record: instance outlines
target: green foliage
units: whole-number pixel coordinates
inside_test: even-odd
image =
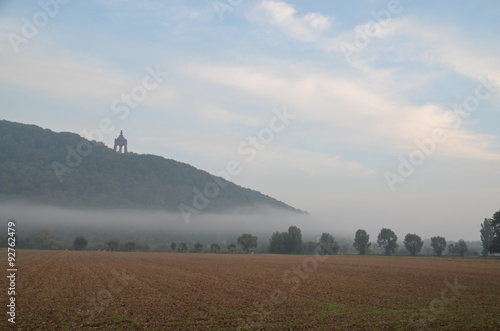
[[[464,240],[460,240],[455,244],[450,244],[448,247],[448,254],[451,255],[458,255],[462,257],[464,257],[467,252],[467,249],[468,247],[465,241]]]
[[[445,250],[447,244],[445,238],[440,236],[435,236],[437,237],[431,237],[431,245],[434,251],[437,256],[441,256],[443,251]]]
[[[495,212],[492,218],[492,225],[496,228],[494,229],[500,230],[500,229],[497,229],[497,226],[500,225],[500,209],[499,211]]]
[[[177,248],[177,252],[182,253],[186,253],[188,250],[187,244],[185,242],[181,242],[181,244],[180,242]]]
[[[303,242],[301,250],[301,253],[304,254],[308,255],[317,253],[318,243],[314,241],[306,241],[308,242]]]
[[[114,239],[111,239],[106,242],[106,246],[108,251],[117,251],[118,249],[119,243],[118,241]]]
[[[355,239],[353,244],[354,248],[358,251],[360,255],[365,255],[368,249],[371,245],[370,241],[369,236],[365,230],[359,229],[358,229],[355,234]]]
[[[421,250],[423,246],[423,242],[420,236],[413,234],[408,233],[405,237],[404,241],[404,245],[405,247],[410,253],[413,256],[417,255]]]
[[[317,253],[320,255],[333,255],[338,253],[339,249],[339,245],[332,235],[328,233],[323,233],[318,244]]]
[[[283,254],[284,252],[284,242],[286,233],[281,233],[277,231],[272,234],[270,241],[269,250],[270,253],[277,254]]]
[[[290,226],[287,232],[283,232],[281,233],[277,231],[273,233],[270,240],[269,251],[270,253],[281,254],[297,254],[301,252],[302,246],[302,238],[301,231],[298,227],[294,226]]]
[[[491,224],[493,228],[494,233],[494,237],[492,240],[490,247],[490,252],[493,253],[500,253],[500,211],[497,211],[493,216],[491,220]]]
[[[463,257],[467,253],[468,247],[468,246],[464,240],[459,240],[457,244],[456,244],[457,246],[459,255]]]
[[[77,236],[79,237],[76,237],[73,243],[73,246],[74,250],[83,250],[87,247],[88,243],[88,242],[86,238],[82,236]]]
[[[488,256],[489,252],[490,252],[492,247],[491,247],[495,233],[494,234],[494,229],[491,223],[492,223],[491,220],[485,219],[483,220],[485,221],[481,224],[480,237],[482,244],[483,249],[481,253],[482,256],[484,257]]]
[[[492,240],[490,247],[490,252],[493,253],[500,253],[500,235],[495,234],[494,238]]]
[[[397,241],[398,237],[396,235],[392,230],[385,228],[383,228],[380,233],[379,233],[377,242],[379,246],[380,247],[384,249],[384,253],[388,256],[395,252],[395,251],[398,247]]]
[[[177,244],[174,242],[172,243],[171,243],[170,247],[172,252],[175,252],[177,248]]]
[[[155,252],[169,252],[171,249],[170,245],[162,244],[161,244],[154,246],[154,247],[152,251]]]
[[[52,240],[54,238],[54,234],[49,230],[45,229],[37,232],[27,237],[21,237],[17,238],[17,248],[38,249],[43,249],[41,250],[50,249],[62,249],[66,248],[64,244],[56,241]]]
[[[199,253],[203,251],[203,244],[198,242],[196,243],[195,243],[194,247],[194,251],[197,253]]]
[[[211,245],[210,248],[211,252],[214,253],[219,253],[221,249],[220,245],[216,243],[215,243]]]
[[[339,252],[342,254],[348,254],[351,249],[353,246],[353,244],[348,242],[343,242],[341,245],[339,242]]]
[[[302,238],[301,231],[298,227],[294,226],[290,226],[287,233],[284,236],[284,253],[289,254],[299,254],[302,246]]]
[[[129,252],[134,250],[136,248],[136,244],[135,241],[129,241],[125,243],[125,250]]]
[[[245,253],[249,253],[251,249],[256,248],[258,239],[257,237],[250,234],[242,234],[241,236],[237,238],[237,242],[242,248],[245,252]]]
[[[187,164],[152,155],[124,154],[116,153],[101,143],[88,141],[73,133],[57,133],[34,126],[0,120],[0,188],[1,199],[21,197],[32,201],[67,207],[128,208],[141,208],[179,211],[179,206],[182,202],[188,206],[192,204],[194,186],[203,189],[207,183],[215,182],[212,176]],[[217,197],[211,200],[203,212],[216,212],[238,207],[268,206],[293,212],[299,211],[281,202],[257,192],[228,182]],[[69,170],[62,171],[59,180],[54,168]],[[87,146],[83,157],[76,153],[82,150],[81,146]],[[74,163],[67,163],[68,155],[73,155],[68,159]]]
[[[236,245],[234,243],[230,243],[227,247],[229,253],[234,253],[236,249]]]
[[[65,244],[61,242],[52,241],[51,243],[50,250],[63,250],[68,248],[68,245]]]

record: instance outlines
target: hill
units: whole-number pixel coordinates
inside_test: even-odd
[[[179,212],[179,207],[196,212],[219,212],[239,208],[246,208],[256,210],[262,207],[270,207],[295,212],[302,212],[273,198],[256,191],[239,186],[184,163],[158,156],[130,153],[117,153],[100,142],[89,141],[74,133],[64,132],[58,133],[36,126],[0,120],[0,201],[18,199],[58,206],[84,208],[139,208],[165,210]]]

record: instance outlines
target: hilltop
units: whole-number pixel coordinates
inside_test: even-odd
[[[272,208],[296,212],[302,211],[257,191],[242,187],[187,164],[159,156],[131,153],[119,153],[99,142],[87,140],[76,134],[68,132],[56,132],[36,126],[0,120],[0,201],[18,199],[57,206],[83,208],[132,208],[190,212],[196,213],[221,212],[241,208],[252,211],[264,208]]]

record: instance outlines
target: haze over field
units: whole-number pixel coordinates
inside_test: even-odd
[[[295,217],[304,232],[324,231],[337,235],[353,235],[358,228],[365,228],[373,240],[382,227],[392,228],[401,239],[408,231],[424,238],[440,234],[448,239],[478,240],[481,221],[500,209],[500,138],[497,131],[500,117],[500,45],[498,41],[500,5],[497,1],[332,1],[222,0],[120,1],[104,0],[59,2],[49,1],[3,1],[0,6],[0,77],[1,119],[38,125],[56,131],[70,131],[111,146],[122,129],[131,152],[153,154],[193,165],[212,174],[220,174],[237,162],[242,170],[229,178],[233,183],[256,190],[311,214]],[[283,231],[294,223],[273,213],[269,217],[257,216],[272,231]],[[59,220],[76,213],[59,209],[42,209],[39,218]],[[12,205],[1,207],[18,220],[37,212],[37,207],[15,209]],[[98,212],[77,214],[85,220],[120,218]],[[243,215],[240,224],[255,222],[255,218]],[[127,223],[134,223],[134,216],[118,214]],[[147,215],[151,222],[160,222],[163,216]],[[224,227],[209,216],[206,221]],[[214,217],[233,220],[237,215]]]
[[[165,241],[177,241],[182,240],[191,241],[202,240],[203,242],[233,240],[243,233],[252,233],[259,236],[261,243],[265,244],[273,231],[286,231],[291,224],[295,224],[301,228],[306,239],[317,240],[328,225],[310,216],[269,209],[263,210],[259,213],[237,210],[223,214],[205,214],[193,218],[191,224],[186,224],[178,213],[161,212],[157,211],[103,210],[79,210],[19,203],[2,203],[0,207],[2,211],[2,218],[15,218],[18,222],[20,231],[26,235],[48,228],[58,236],[61,232],[70,239],[82,233],[91,232],[93,236],[100,237],[99,232],[102,232],[102,241],[114,237],[124,239],[130,234],[135,240],[139,236],[146,238],[154,236],[160,240],[162,236]],[[353,236],[342,228],[338,228],[335,233]]]

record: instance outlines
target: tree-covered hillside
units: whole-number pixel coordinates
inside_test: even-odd
[[[300,212],[298,210],[284,203],[255,191],[241,187],[229,182],[225,182],[187,164],[153,155],[141,155],[133,153],[121,154],[115,152],[101,143],[88,141],[76,134],[65,132],[58,133],[32,125],[21,124],[2,120],[0,124],[0,200],[9,200],[19,198],[31,201],[60,206],[86,208],[141,208],[179,211],[180,203],[193,208],[194,188],[203,192],[209,183],[218,183],[219,192],[212,184],[208,187],[208,195],[197,200],[199,208],[209,201],[207,206],[199,209],[203,212],[217,212],[237,208],[270,207]]]

